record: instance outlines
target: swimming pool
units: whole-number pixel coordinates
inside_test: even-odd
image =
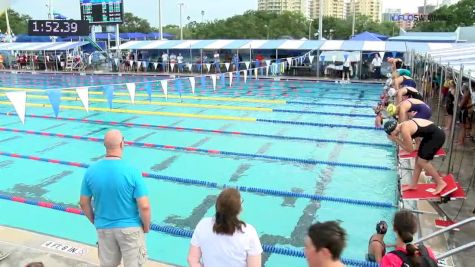
[[[80,184],[87,165],[100,159],[104,154],[101,138],[109,128],[119,128],[128,142],[124,157],[143,171],[150,194],[153,223],[162,226],[172,226],[175,231],[152,231],[147,237],[149,258],[174,264],[185,265],[189,239],[181,234],[193,229],[203,216],[213,216],[216,197],[224,186],[241,186],[244,203],[242,218],[256,228],[263,244],[279,248],[302,249],[307,227],[315,221],[340,220],[350,236],[344,258],[363,260],[369,238],[377,221],[385,219],[389,222],[395,210],[390,206],[396,203],[396,179],[394,149],[383,133],[373,128],[374,122],[372,107],[379,99],[380,86],[365,84],[340,84],[304,81],[280,81],[248,78],[247,82],[234,80],[231,87],[220,78],[214,91],[209,77],[204,84],[197,77],[195,95],[191,94],[190,84],[184,80],[182,89],[178,90],[175,82],[169,83],[167,100],[158,82],[151,83],[152,97],[150,101],[143,82],[161,79],[153,76],[126,76],[50,74],[2,74],[0,79],[0,194],[6,198],[19,197],[77,208]],[[91,244],[96,242],[95,230],[85,218],[77,215],[0,199],[1,223]],[[62,90],[60,118],[55,118],[44,89],[62,88],[102,85],[90,89],[89,114],[84,111],[74,91]],[[26,125],[20,123],[3,93],[16,88],[28,91]],[[274,253],[265,255],[265,266],[306,266],[303,258]],[[136,103],[132,105],[125,86],[126,82],[137,82]],[[115,84],[112,110],[108,106],[103,91],[110,84]]]

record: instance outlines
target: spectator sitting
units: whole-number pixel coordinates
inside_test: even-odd
[[[104,137],[104,145],[106,149],[106,158],[90,166],[87,171],[82,182],[80,202],[81,208],[90,222],[94,224],[97,230],[99,259],[101,266],[119,266],[122,257],[124,266],[144,266],[147,258],[147,254],[144,233],[148,233],[150,228],[151,214],[146,186],[139,170],[132,167],[122,159],[124,140],[119,130],[109,130]],[[91,198],[93,200],[94,210],[92,206]]]
[[[384,237],[387,231],[388,226],[386,222],[384,221],[380,221],[376,226],[376,233],[372,235],[369,241],[367,259],[369,261],[380,263],[380,262],[382,258],[386,253],[386,245],[384,241]]]
[[[305,254],[309,267],[339,267],[345,265],[339,260],[346,243],[346,233],[344,229],[340,227],[339,223],[335,221],[329,221],[322,223],[317,223],[311,226],[308,231],[308,235],[305,240]]]
[[[236,189],[229,188],[222,191],[217,199],[216,206],[216,215],[212,218],[204,218],[198,223],[192,237],[188,258],[188,263],[190,267],[220,267],[224,266],[233,267],[256,267],[261,266],[261,254],[263,250],[256,231],[253,226],[242,221],[238,217],[242,209],[242,202],[240,194]]]
[[[412,244],[413,240],[413,236],[417,230],[417,221],[416,216],[409,211],[405,210],[401,210],[396,213],[394,217],[393,228],[397,235],[396,246],[395,250],[387,254],[382,258],[380,266],[383,267],[406,266],[412,267],[413,266],[438,266],[433,253],[431,249],[422,245],[416,246]]]

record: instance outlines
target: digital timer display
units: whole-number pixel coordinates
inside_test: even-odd
[[[107,23],[112,24],[119,24],[123,22],[123,0],[80,0],[81,15],[81,19],[89,21],[92,24],[103,24]]]
[[[74,20],[28,20],[28,34],[34,36],[85,36],[89,35],[89,25],[88,21]]]

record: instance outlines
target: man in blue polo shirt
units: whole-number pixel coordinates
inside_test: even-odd
[[[80,204],[84,213],[97,229],[100,266],[118,266],[122,258],[124,266],[144,266],[147,258],[147,254],[144,233],[148,233],[150,226],[151,214],[147,190],[140,172],[122,160],[124,145],[124,140],[120,131],[116,130],[111,130],[105,134],[104,143],[106,150],[106,158],[90,166],[84,177],[81,188]]]

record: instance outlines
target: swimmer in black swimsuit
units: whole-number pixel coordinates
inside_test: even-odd
[[[368,243],[368,252],[366,256],[366,259],[373,262],[380,263],[380,262],[382,258],[386,253],[386,247],[387,247],[384,241],[384,237],[387,231],[388,227],[387,223],[384,221],[380,221],[376,226],[376,234],[373,234],[370,239]]]
[[[443,145],[445,141],[445,134],[443,130],[439,128],[431,121],[423,119],[412,119],[398,124],[394,119],[385,123],[384,128],[385,132],[388,134],[388,138],[399,145],[408,153],[412,153],[414,150],[412,139],[419,137],[423,138],[422,139],[417,156],[411,184],[405,188],[402,188],[402,191],[417,189],[417,184],[422,170],[424,169],[427,175],[432,177],[436,183],[436,187],[432,194],[435,195],[439,194],[447,185],[437,171],[430,162],[434,157],[437,152]]]

